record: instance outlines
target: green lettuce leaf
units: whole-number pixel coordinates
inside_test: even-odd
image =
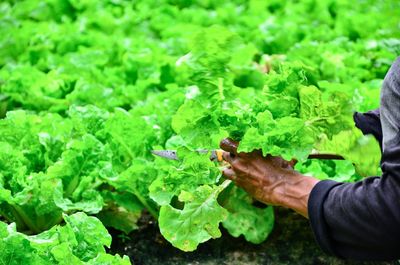
[[[110,247],[111,241],[111,237],[100,221],[93,217],[89,217],[83,213],[77,213],[70,216],[63,215],[66,223],[64,226],[55,226],[49,230],[40,234],[33,236],[28,236],[16,231],[15,224],[7,225],[0,221],[0,246],[2,250],[0,254],[0,262],[7,264],[72,264],[111,264],[130,264],[128,257],[111,256],[105,252],[104,246]]]
[[[364,136],[360,130],[355,127],[351,130],[343,131],[332,138],[332,140],[326,139],[321,142],[317,149],[322,152],[340,154],[347,160],[352,162],[355,166],[357,173],[364,177],[380,175],[381,173],[380,164],[381,154],[379,145],[375,138],[372,135]]]
[[[155,164],[166,171],[161,171],[156,180],[150,185],[149,189],[151,198],[160,205],[168,205],[174,196],[178,196],[182,190],[189,192],[194,192],[199,186],[207,184],[210,185],[216,184],[220,176],[220,172],[213,162],[209,161],[209,154],[202,154],[200,155],[195,151],[184,148],[179,148],[178,152],[182,161],[177,161],[177,167],[171,167],[171,164],[160,158]]]
[[[224,197],[228,197],[221,203],[229,213],[226,219],[222,223],[224,226],[232,236],[237,237],[244,235],[245,239],[251,243],[258,244],[264,241],[272,231],[274,224],[274,216],[273,207],[270,206],[263,209],[252,206],[253,200],[249,195],[241,189],[235,187],[230,190],[228,194],[224,194]]]
[[[82,210],[89,213],[98,213],[102,208],[104,203],[100,193],[97,189],[103,182],[97,177],[102,174],[113,174],[105,170],[111,166],[111,151],[92,135],[88,134],[79,139],[69,142],[67,148],[63,153],[61,159],[52,166],[48,168],[47,173],[50,178],[58,179],[62,179],[62,185],[54,195],[56,205],[65,211],[71,211]]]
[[[196,249],[199,244],[213,238],[217,238],[221,236],[219,228],[219,223],[223,221],[227,216],[227,211],[217,203],[218,194],[225,188],[224,184],[220,186],[212,186],[204,185],[199,187],[193,192],[182,191],[179,196],[179,201],[184,203],[183,209],[177,209],[169,205],[165,205],[161,207],[159,221],[160,231],[162,235],[176,247],[185,251],[192,251]]]

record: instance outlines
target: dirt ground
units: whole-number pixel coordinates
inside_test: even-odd
[[[113,243],[110,250],[111,253],[118,253],[122,255],[128,255],[135,265],[179,265],[183,264],[192,265],[202,264],[207,265],[239,265],[243,264],[250,265],[276,265],[274,264],[293,265],[299,264],[328,265],[400,265],[400,262],[366,262],[345,261],[326,255],[320,250],[313,237],[308,221],[301,216],[289,210],[281,208],[275,208],[276,216],[276,221],[274,230],[272,234],[264,243],[257,245],[246,242],[243,237],[235,238],[231,236],[224,230],[221,238],[209,241],[200,245],[196,251],[187,253],[181,251],[173,247],[160,235],[157,223],[146,215],[142,217],[139,224],[140,228],[127,236],[123,235],[116,231],[111,231],[113,238]]]

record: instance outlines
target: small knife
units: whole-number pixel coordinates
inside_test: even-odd
[[[179,158],[176,150],[151,150],[152,154],[171,160],[179,160]],[[322,153],[313,153],[308,156],[308,159],[313,159],[332,160],[345,160],[342,156],[334,154]],[[223,162],[223,158],[222,154],[226,151],[220,150],[211,150],[210,160],[213,161]],[[210,152],[209,150],[197,150],[196,152],[200,154],[205,154]]]

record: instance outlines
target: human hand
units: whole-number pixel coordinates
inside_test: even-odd
[[[319,181],[313,178],[304,176],[292,169],[296,160],[287,161],[279,157],[268,156],[264,157],[261,152],[257,150],[250,153],[237,153],[238,142],[228,139],[221,140],[220,147],[224,150],[223,157],[231,166],[223,171],[223,175],[227,178],[235,182],[235,184],[247,191],[252,197],[259,201],[267,204],[285,206],[294,209],[307,217],[307,207],[308,197],[312,187]]]
[[[228,139],[221,140],[220,146],[224,151],[223,156],[224,160],[230,164],[230,167],[223,171],[223,175],[227,178],[233,180],[236,184],[245,190],[254,198],[262,202],[269,204],[278,205],[282,204],[280,190],[276,188],[280,187],[285,177],[295,173],[292,168],[293,164],[279,157],[267,156],[263,158],[261,151],[254,151],[250,153],[237,153],[238,142]]]

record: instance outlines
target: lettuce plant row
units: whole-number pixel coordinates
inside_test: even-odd
[[[0,261],[7,264],[130,264],[129,258],[106,254],[105,248],[110,246],[111,238],[105,227],[112,227],[124,233],[135,231],[141,214],[146,211],[158,220],[161,234],[174,246],[184,251],[194,251],[200,243],[221,236],[221,225],[234,237],[242,236],[254,244],[264,242],[273,229],[274,217],[273,207],[258,208],[245,192],[221,177],[219,165],[209,161],[208,155],[192,151],[200,149],[216,149],[220,140],[228,136],[240,142],[239,151],[250,152],[258,148],[264,154],[279,155],[288,160],[297,158],[296,170],[323,179],[331,178],[340,181],[353,181],[379,173],[380,150],[376,141],[362,134],[353,124],[352,112],[378,108],[380,85],[389,66],[400,52],[400,34],[399,25],[400,5],[399,1],[345,0],[264,1],[164,0],[129,1],[121,0],[40,0],[10,1],[0,2],[0,161]],[[344,161],[308,161],[307,156],[314,151],[337,153],[346,157]],[[155,157],[150,152],[154,149],[177,149],[181,160],[173,161]]]

